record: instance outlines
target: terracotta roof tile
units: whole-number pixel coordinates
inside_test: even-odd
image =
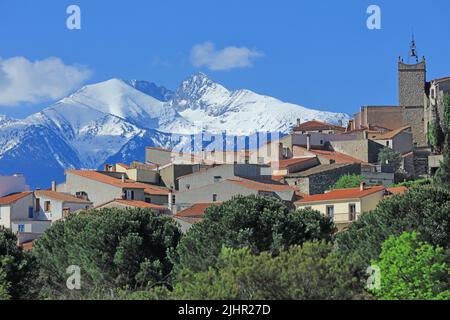
[[[117,187],[121,188],[140,189],[144,189],[144,193],[155,195],[168,195],[169,191],[158,187],[147,184],[141,183],[136,182],[128,179],[124,182],[120,179],[107,175],[97,171],[81,170],[69,170],[65,172],[80,176],[103,183],[111,185]]]
[[[240,177],[241,180],[232,180],[234,179],[227,180],[236,184],[253,189],[257,190],[270,192],[285,191],[294,191],[294,190],[291,186],[283,184],[277,183],[274,180],[273,183],[268,182],[270,181],[265,182],[253,180],[242,178]]]
[[[12,204],[21,199],[33,193],[28,191],[26,192],[19,192],[10,194],[6,196],[0,198],[0,204],[7,205],[8,205]]]
[[[159,205],[142,201],[136,200],[116,199],[109,201],[98,206],[95,209],[101,208],[107,205],[115,202],[126,206],[140,208],[149,208],[159,210],[167,210],[168,208],[167,206]]]
[[[294,128],[294,131],[302,131],[321,130],[335,130],[344,132],[346,129],[343,127],[338,126],[323,122],[314,120],[313,121],[309,121],[304,123],[302,123],[298,126]]]
[[[314,157],[295,158],[290,159],[280,160],[281,161],[271,163],[272,166],[275,167],[279,168],[284,169],[288,168],[290,166],[305,162],[307,162],[313,159],[316,159],[315,155]]]
[[[393,187],[387,188],[387,191],[392,194],[403,194],[407,192],[408,190],[408,188],[404,186],[399,186],[401,187]]]
[[[381,140],[385,140],[392,139],[399,134],[405,131],[406,130],[411,128],[411,126],[405,126],[403,127],[383,133],[369,133],[369,137],[370,139]]]
[[[384,186],[376,186],[374,187],[367,187],[362,191],[358,188],[345,189],[341,189],[330,191],[329,193],[323,194],[314,195],[306,197],[296,202],[298,204],[303,204],[312,202],[316,202],[334,200],[359,199],[363,198],[374,193],[381,192],[386,190]]]
[[[72,196],[72,195],[52,191],[48,190],[36,190],[34,194],[38,197],[42,197],[42,196],[57,200],[60,200],[64,202],[74,203],[91,204],[92,202]]]
[[[340,164],[347,163],[364,163],[364,161],[342,153],[333,151],[317,149],[313,149],[307,150],[307,149],[303,147],[298,147],[308,152],[317,156],[321,156],[330,160],[334,160],[335,162]]]
[[[202,218],[205,213],[205,210],[210,207],[215,205],[218,206],[222,204],[220,203],[197,203],[186,209],[181,211],[177,214],[174,216],[177,218]]]

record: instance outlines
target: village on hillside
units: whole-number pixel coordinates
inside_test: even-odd
[[[426,61],[417,57],[415,63],[405,63],[400,57],[398,62],[399,104],[395,106],[363,106],[346,125],[337,125],[316,121],[304,121],[300,118],[290,134],[253,149],[233,150],[219,149],[184,152],[147,147],[145,151],[145,163],[138,162],[106,164],[102,170],[66,170],[64,183],[48,182],[49,190],[29,190],[25,177],[19,174],[11,176],[0,176],[0,225],[10,229],[17,234],[19,245],[26,249],[32,248],[33,241],[39,238],[52,224],[73,214],[81,214],[92,209],[111,208],[149,208],[161,214],[170,216],[177,221],[185,232],[194,224],[202,221],[206,209],[212,206],[218,206],[238,195],[256,195],[280,199],[292,207],[314,209],[331,218],[340,230],[344,230],[362,215],[375,209],[380,201],[395,194],[407,192],[404,186],[393,186],[397,183],[414,179],[431,177],[439,167],[443,158],[441,148],[433,145],[431,129],[444,118],[444,94],[450,93],[450,77],[426,80]],[[333,188],[342,177],[353,175],[365,177],[359,187],[344,189]]]

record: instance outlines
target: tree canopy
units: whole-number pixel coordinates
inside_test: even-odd
[[[167,256],[168,251],[175,247],[181,237],[181,233],[174,221],[170,218],[161,216],[148,210],[138,209],[104,209],[70,217],[66,220],[56,223],[37,241],[33,250],[33,254],[38,265],[37,285],[39,297],[62,298],[74,298],[85,296],[101,295],[110,290],[121,288],[134,290],[161,282],[165,282],[172,269],[172,265]],[[65,272],[69,266],[79,266],[81,273],[81,290],[70,291],[66,286],[66,279],[70,276]]]
[[[338,189],[344,189],[355,188],[360,187],[360,185],[365,179],[362,175],[358,175],[352,174],[354,175],[345,175],[339,178],[339,179],[332,188],[333,190]]]
[[[425,300],[450,299],[450,268],[448,262],[449,258],[441,247],[434,247],[429,244],[419,241],[416,232],[410,233],[406,232],[398,237],[392,236],[387,239],[382,245],[382,250],[379,259],[372,263],[379,267],[380,273],[380,288],[373,291],[379,298],[390,300]]]
[[[280,200],[273,198],[254,196],[238,196],[233,199],[224,203],[220,206],[213,206],[207,209],[204,216],[204,221],[193,226],[180,242],[172,258],[177,270],[187,268],[193,271],[205,271],[216,264],[223,245],[230,248],[247,248],[254,254],[267,251],[277,254],[282,250],[296,244],[301,244],[307,241],[320,240],[331,241],[333,232],[335,228],[331,220],[318,212],[309,210],[292,211]]]
[[[356,255],[359,260],[361,272],[365,270],[370,264],[372,260],[377,258],[381,252],[381,244],[392,235],[398,236],[407,231],[411,232],[418,231],[420,241],[425,241],[434,246],[440,246],[444,248],[450,248],[450,191],[430,186],[422,186],[410,189],[406,194],[394,196],[379,203],[378,207],[374,211],[362,215],[359,220],[351,224],[346,232],[340,233],[336,239],[337,250],[343,255]]]

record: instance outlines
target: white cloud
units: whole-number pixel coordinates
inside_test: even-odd
[[[214,71],[248,67],[252,65],[252,60],[265,55],[263,53],[258,51],[249,49],[245,47],[236,47],[232,46],[224,48],[221,50],[216,49],[213,43],[209,42],[196,45],[191,49],[191,62],[196,67],[202,67],[204,66]]]
[[[59,58],[51,57],[43,60],[39,60],[32,62],[23,57],[15,57],[4,60],[0,59],[0,106],[16,106],[21,103],[36,103],[51,99],[58,99],[66,95],[81,85],[86,80],[90,77],[91,71],[87,68],[83,66],[65,65]]]

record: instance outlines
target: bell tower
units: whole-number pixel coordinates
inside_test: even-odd
[[[399,98],[399,105],[403,107],[415,107],[424,106],[424,98],[426,87],[426,66],[425,57],[422,57],[422,61],[419,62],[419,58],[415,40],[413,34],[411,42],[407,64],[400,56],[398,63]]]

